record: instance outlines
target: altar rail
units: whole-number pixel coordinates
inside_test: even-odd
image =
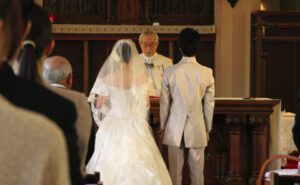
[[[204,172],[205,176],[205,185],[254,185],[258,175],[260,167],[269,156],[270,134],[270,116],[273,112],[273,107],[279,104],[281,100],[267,99],[216,99],[215,103],[216,103],[215,107],[212,132],[210,134],[210,140],[205,152],[205,168]],[[167,153],[166,146],[162,145],[161,137],[159,139],[159,99],[151,99],[150,121],[156,141],[167,163]],[[189,184],[188,171],[187,165],[185,163],[184,172],[183,184]]]

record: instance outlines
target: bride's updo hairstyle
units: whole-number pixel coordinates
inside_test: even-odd
[[[132,53],[130,43],[129,45],[128,40],[127,42],[126,40],[122,42],[117,46],[116,51],[117,54],[123,62],[128,64],[132,57]]]

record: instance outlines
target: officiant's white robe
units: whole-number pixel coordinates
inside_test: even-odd
[[[140,62],[148,64],[153,64],[153,67],[146,67],[146,73],[148,76],[152,81],[152,85],[149,91],[150,91],[150,96],[160,96],[161,84],[164,72],[167,67],[172,65],[172,60],[169,58],[164,56],[157,53],[155,55],[151,57],[147,57],[143,54],[140,54],[137,58],[138,62]]]

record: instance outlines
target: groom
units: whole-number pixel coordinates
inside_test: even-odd
[[[166,69],[163,77],[162,86],[160,97],[160,108],[161,128],[163,136],[163,143],[168,146],[169,170],[173,185],[181,185],[182,181],[182,171],[184,160],[184,150],[188,150],[188,162],[190,170],[191,185],[204,185],[203,171],[204,165],[204,150],[208,142],[208,135],[212,128],[212,121],[214,106],[214,78],[211,69],[198,63],[195,57],[200,40],[200,36],[198,32],[190,28],[185,28],[180,32],[178,41],[181,52],[183,56],[179,63]]]

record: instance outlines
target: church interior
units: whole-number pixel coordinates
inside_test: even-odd
[[[205,170],[206,184],[209,185],[226,183],[224,184],[253,184],[263,161],[271,154],[276,154],[277,146],[270,145],[268,129],[270,128],[268,119],[276,106],[281,106],[279,111],[295,112],[295,104],[298,93],[299,83],[299,40],[300,2],[295,0],[213,0],[192,0],[178,1],[142,0],[118,1],[114,0],[100,1],[78,1],[78,7],[72,5],[66,1],[66,7],[62,8],[52,0],[44,1],[44,6],[53,17],[54,32],[57,45],[53,53],[61,55],[69,58],[75,70],[75,89],[88,93],[102,61],[106,58],[114,42],[121,38],[130,38],[138,43],[138,34],[143,30],[148,29],[156,31],[160,38],[158,52],[163,54],[173,59],[173,63],[177,63],[180,59],[176,39],[178,31],[183,27],[192,26],[200,32],[202,44],[198,55],[200,63],[213,68],[216,81],[216,97],[220,98],[216,103],[214,122],[215,129],[211,134],[213,138],[207,150],[207,154]],[[150,118],[154,131],[158,129],[156,125],[159,119],[157,108],[153,108]],[[258,105],[252,103],[251,98],[271,98]],[[241,98],[240,102],[236,103],[234,98]],[[153,102],[153,107],[158,106],[158,103]],[[161,143],[157,138],[159,145],[163,148]],[[235,109],[245,109],[240,112]],[[224,140],[224,135],[230,136]],[[267,147],[273,147],[269,151]],[[293,118],[287,116],[288,120]],[[260,111],[259,109],[269,109]]]
[[[197,52],[196,58],[199,63],[212,69],[215,80],[215,104],[213,120],[213,128],[209,135],[209,142],[205,150],[204,185],[258,185],[257,181],[264,162],[271,157],[282,154],[297,157],[299,153],[294,143],[292,130],[298,110],[296,104],[300,94],[300,0],[34,0],[47,12],[51,22],[55,46],[51,56],[62,56],[69,60],[73,68],[73,85],[72,89],[83,93],[88,97],[100,69],[106,59],[109,55],[116,41],[120,39],[132,39],[140,52],[139,43],[139,36],[142,32],[149,31],[157,32],[159,39],[157,52],[172,59],[173,64],[177,64],[181,59],[177,38],[182,29],[188,27],[197,30],[200,35],[201,44]],[[153,97],[150,102],[149,121],[155,141],[168,167],[167,147],[162,143],[160,124],[160,103],[158,97]],[[284,169],[298,169],[298,163],[292,159],[279,159],[275,160],[263,171],[283,170],[283,174],[275,175],[276,183],[282,185],[288,185],[300,182],[300,174],[288,176],[284,173]],[[190,185],[188,164],[184,163],[182,185]],[[88,176],[85,182],[96,183],[93,176]],[[92,135],[96,133],[97,127],[94,122]],[[89,156],[94,151],[89,151]]]

